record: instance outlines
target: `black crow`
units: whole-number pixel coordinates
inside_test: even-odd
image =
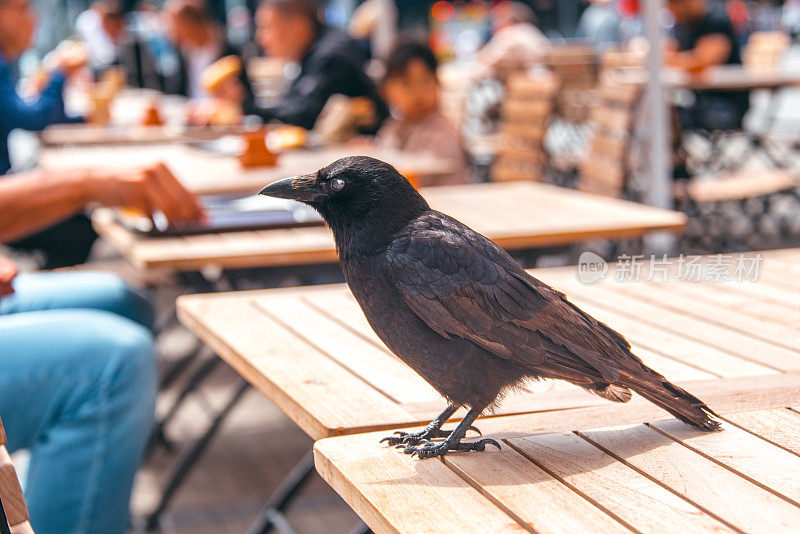
[[[696,397],[674,385],[635,356],[623,336],[581,310],[560,293],[527,273],[499,246],[453,218],[431,209],[422,196],[391,165],[372,158],[359,156],[341,159],[312,174],[283,179],[264,188],[260,194],[301,201],[316,209],[332,229],[346,281],[373,329],[390,350],[415,370],[448,400],[448,408],[420,433],[400,433],[384,440],[422,458],[445,455],[447,451],[484,450],[487,444],[499,446],[494,440],[461,441],[477,417],[525,379],[563,379],[616,403],[630,400],[631,389],[685,422],[708,431],[720,428],[710,408]],[[462,405],[470,410],[454,431],[447,433],[441,427]]]

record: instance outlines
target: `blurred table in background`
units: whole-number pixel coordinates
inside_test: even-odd
[[[732,91],[765,89],[773,90],[785,87],[795,87],[800,86],[800,72],[792,71],[778,67],[772,68],[760,68],[735,65],[730,65],[711,68],[693,76],[670,68],[664,72],[663,78],[666,85],[672,88],[681,88],[696,91]]]
[[[452,172],[452,166],[449,162],[431,155],[368,147],[334,146],[317,149],[303,149],[291,150],[281,153],[275,166],[243,168],[237,157],[209,149],[173,144],[154,144],[142,146],[86,147],[53,148],[43,150],[39,160],[40,167],[56,170],[80,167],[118,171],[161,162],[165,163],[186,187],[197,194],[227,194],[249,192],[254,194],[270,182],[284,177],[314,172],[320,168],[342,157],[357,155],[367,155],[387,161],[407,176],[435,176]],[[235,143],[239,140],[230,139]]]
[[[124,88],[114,96],[110,107],[111,125],[124,126],[139,124],[148,108],[155,102],[166,124],[186,124],[188,98],[184,96],[166,94],[153,89],[131,88]],[[90,108],[90,89],[83,87],[75,87],[74,89],[68,88],[65,98],[65,106],[68,113],[76,115],[86,115]]]
[[[243,127],[187,127],[188,99],[178,95],[167,95],[154,90],[129,88],[123,90],[115,96],[110,107],[110,123],[106,125],[86,123],[50,125],[37,135],[43,146],[67,146],[131,144],[186,141],[208,139],[213,139],[225,134],[241,131]],[[88,93],[84,90],[68,91],[65,106],[71,115],[87,116],[90,106]],[[143,126],[142,122],[149,108],[154,106],[158,110],[158,114],[164,126]]]
[[[533,182],[517,182],[498,184],[476,184],[425,188],[420,190],[432,207],[457,218],[507,249],[525,249],[571,244],[592,239],[617,239],[638,238],[651,231],[682,231],[686,217],[681,213]],[[235,232],[177,237],[150,237],[127,229],[116,222],[112,212],[101,210],[94,217],[96,230],[135,266],[143,270],[199,271],[212,265],[221,269],[318,264],[337,262],[337,256],[332,236],[326,227],[313,227]],[[260,174],[260,186],[278,176]],[[256,191],[258,186],[252,184],[250,190]],[[247,174],[248,181],[256,178]]]
[[[65,124],[50,126],[38,134],[39,139],[43,147],[68,147],[102,145],[130,145],[164,143],[184,143],[216,139],[225,135],[241,133],[246,130],[244,126],[205,126],[201,127],[177,125],[151,126],[144,126],[136,124],[124,126],[102,126],[87,124]]]

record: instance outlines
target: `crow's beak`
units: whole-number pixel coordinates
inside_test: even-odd
[[[319,189],[317,180],[315,174],[307,174],[282,179],[272,183],[263,188],[258,194],[262,195],[305,202],[311,202],[318,198],[322,193]]]

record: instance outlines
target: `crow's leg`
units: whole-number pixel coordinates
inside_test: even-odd
[[[472,408],[451,434],[441,443],[433,443],[429,441],[416,444],[412,444],[404,448],[405,454],[417,455],[422,459],[443,456],[449,451],[481,451],[485,450],[486,445],[495,445],[499,450],[500,446],[494,439],[482,439],[474,442],[462,443],[461,441],[465,436],[467,431],[472,428],[472,424],[475,420],[485,408],[485,406],[480,408]]]
[[[445,438],[451,434],[440,429],[446,421],[453,415],[459,406],[450,404],[447,408],[428,425],[421,432],[411,433],[400,431],[395,432],[393,436],[389,436],[382,439],[380,443],[387,442],[389,446],[400,446],[415,445],[423,441],[441,438]]]

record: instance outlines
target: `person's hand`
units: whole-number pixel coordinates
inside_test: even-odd
[[[170,223],[178,224],[202,221],[205,215],[196,197],[184,187],[164,164],[159,163],[139,170],[115,173],[95,176],[90,179],[93,190],[90,194],[93,201],[107,206],[131,209],[149,215],[159,212],[163,214]]]
[[[84,46],[79,44],[73,44],[58,51],[54,59],[57,68],[61,70],[67,78],[72,78],[88,64],[88,54]]]
[[[13,293],[14,289],[12,283],[18,273],[18,269],[15,263],[10,259],[0,255],[0,298]]]
[[[213,107],[210,101],[195,101],[189,103],[186,108],[187,116],[187,123],[192,126],[207,126],[210,124],[213,114]]]

